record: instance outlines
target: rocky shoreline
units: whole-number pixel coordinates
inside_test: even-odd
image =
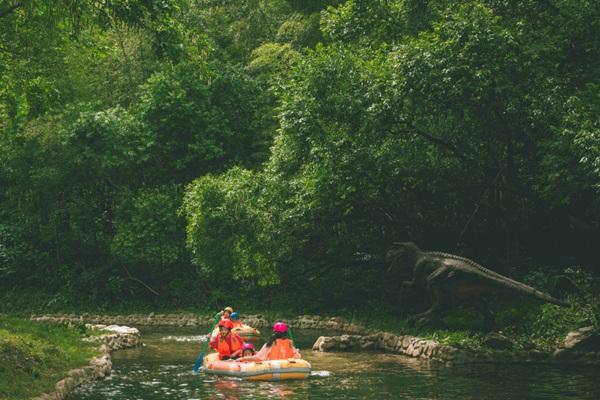
[[[67,377],[56,383],[53,391],[49,393],[44,393],[32,399],[35,400],[62,400],[78,386],[98,380],[110,375],[112,368],[111,356],[110,355],[111,351],[139,346],[141,341],[138,329],[124,326],[89,325],[88,327],[99,329],[108,333],[98,336],[92,336],[83,340],[98,344],[100,355],[92,359],[87,366],[70,370],[67,375]]]
[[[552,363],[600,366],[600,351],[585,351],[581,349],[581,342],[575,343],[566,339],[564,345],[552,352],[544,352],[536,350],[522,351],[488,349],[474,350],[469,350],[447,345],[442,345],[437,342],[407,335],[396,335],[385,331],[368,335],[355,335],[323,336],[319,337],[313,346],[313,351],[351,351],[372,350],[388,352],[421,359],[430,362],[438,362],[450,366],[455,364],[492,363]],[[590,328],[583,328],[568,334],[567,338],[576,336],[582,331],[589,333]]]

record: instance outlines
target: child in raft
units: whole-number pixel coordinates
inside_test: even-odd
[[[255,355],[255,349],[252,343],[244,343],[244,344],[242,347],[242,357],[251,357]]]
[[[245,343],[242,347],[242,357],[241,357],[235,361],[242,362],[259,362],[264,361],[256,356],[256,352],[254,347],[253,344],[249,343]]]
[[[228,319],[222,320],[218,323],[219,330],[219,334],[210,341],[210,347],[218,351],[220,360],[226,360],[230,359],[234,360],[240,357],[242,353],[243,340],[236,334],[232,332],[233,326],[232,322]]]
[[[292,341],[289,336],[287,324],[281,321],[278,322],[273,325],[273,333],[270,339],[263,346],[260,351],[256,353],[256,357],[263,360],[273,360],[293,358],[301,358],[299,350],[294,347]]]

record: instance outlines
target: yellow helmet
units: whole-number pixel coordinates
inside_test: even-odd
[[[229,306],[227,307],[225,307],[223,311],[227,311],[231,313],[233,312],[233,308]]]

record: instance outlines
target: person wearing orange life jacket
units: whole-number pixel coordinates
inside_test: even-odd
[[[210,341],[210,346],[218,351],[220,360],[236,359],[240,356],[242,352],[243,340],[238,335],[231,332],[233,325],[231,321],[227,319],[228,320],[221,320],[218,324],[219,330],[219,334]]]
[[[235,328],[243,326],[239,316],[240,315],[236,312],[232,312],[230,316],[230,319],[233,324],[234,329]]]
[[[280,321],[273,325],[273,335],[263,347],[256,355],[258,357],[264,360],[273,360],[293,358],[301,358],[299,351],[293,345],[292,341],[289,337],[288,332],[288,325]]]

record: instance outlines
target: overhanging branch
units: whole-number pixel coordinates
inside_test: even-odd
[[[406,120],[400,121],[403,126],[406,133],[417,135],[434,144],[445,149],[451,153],[457,158],[462,160],[470,164],[477,164],[476,160],[470,157],[463,151],[452,143],[435,136],[417,127]]]

